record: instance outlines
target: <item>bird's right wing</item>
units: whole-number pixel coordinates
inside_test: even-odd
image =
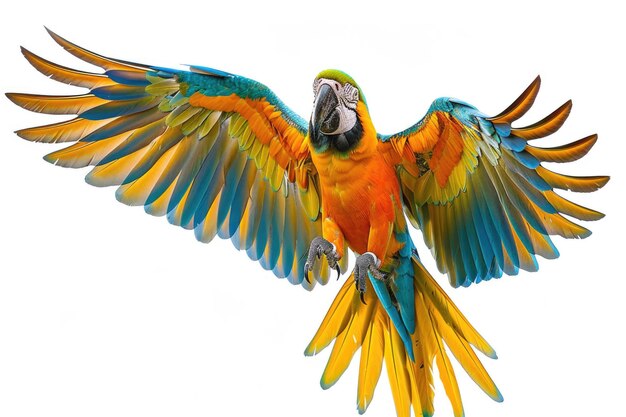
[[[435,100],[424,118],[413,126],[397,134],[379,137],[381,150],[392,163],[397,165],[403,194],[405,210],[413,224],[422,230],[424,238],[436,258],[439,271],[448,273],[452,286],[465,286],[505,274],[515,275],[520,268],[534,272],[538,267],[535,254],[550,259],[559,255],[549,235],[558,235],[568,238],[584,238],[591,232],[562,215],[582,220],[597,220],[604,216],[600,213],[578,205],[559,195],[554,189],[563,189],[578,192],[591,192],[605,185],[609,178],[604,176],[576,177],[556,173],[543,166],[545,162],[571,162],[584,156],[596,142],[596,134],[569,144],[553,148],[536,147],[528,142],[553,134],[564,123],[571,109],[570,100],[542,120],[529,126],[520,128],[510,125],[532,107],[541,83],[538,77],[514,103],[496,117],[488,117],[469,104],[448,97]]]
[[[204,67],[191,67],[191,71],[181,71],[107,58],[88,51],[50,32],[53,39],[69,52],[81,59],[104,69],[105,73],[90,73],[59,66],[23,49],[26,59],[39,71],[55,80],[90,89],[87,94],[71,96],[50,96],[11,93],[6,95],[15,103],[29,110],[52,114],[76,114],[76,118],[55,124],[20,130],[17,134],[27,140],[52,143],[75,143],[44,157],[47,161],[66,167],[95,166],[85,179],[94,186],[119,186],[115,197],[124,204],[145,206],[146,212],[159,216],[166,215],[170,223],[194,230],[197,240],[208,242],[216,235],[231,239],[234,245],[280,277],[287,277],[290,282],[312,288],[313,284],[304,280],[304,265],[310,241],[321,234],[320,201],[317,173],[310,159],[307,142],[307,124],[278,99],[270,89],[254,80]],[[324,258],[313,272],[318,282],[325,283],[330,275]],[[347,260],[342,260],[342,269],[346,268]]]

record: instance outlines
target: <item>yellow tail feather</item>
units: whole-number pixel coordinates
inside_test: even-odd
[[[373,315],[364,341],[362,345],[359,372],[357,395],[357,407],[360,413],[364,413],[372,400],[375,388],[381,375],[385,344],[384,334],[387,329],[385,324],[388,320],[382,307],[377,301],[376,307]]]
[[[467,320],[417,259],[414,259],[414,285],[417,326],[411,337],[415,361],[411,360],[399,334],[371,288],[366,293],[366,304],[361,303],[352,279],[346,280],[314,337],[304,353],[309,356],[316,354],[335,340],[334,346],[321,381],[323,387],[327,388],[336,382],[347,368],[357,350],[361,347],[361,352],[357,396],[357,407],[360,414],[364,413],[373,399],[374,391],[381,373],[384,360],[398,416],[410,417],[412,407],[415,415],[432,416],[434,412],[433,365],[436,365],[446,393],[452,405],[455,416],[463,416],[463,407],[459,389],[451,361],[446,350],[450,351],[462,367],[483,391],[496,401],[502,401],[501,394],[474,351],[472,346],[489,357],[496,358],[495,351]]]

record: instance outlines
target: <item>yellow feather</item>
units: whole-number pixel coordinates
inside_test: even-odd
[[[411,397],[411,391],[410,380],[406,366],[406,352],[402,341],[398,333],[387,317],[387,330],[385,334],[384,358],[396,410],[397,417],[410,417]]]
[[[90,94],[71,96],[51,96],[30,94],[12,93],[7,93],[6,96],[17,105],[31,111],[49,114],[79,114],[100,105],[110,102]]]
[[[175,148],[173,147],[166,151],[144,175],[131,183],[120,186],[116,193],[117,200],[129,205],[144,205],[156,183],[163,174],[175,152]],[[154,144],[157,146],[150,146],[151,150],[157,148],[158,144]]]
[[[300,188],[299,189],[300,198],[309,219],[314,220],[318,218],[320,209],[320,201],[318,193],[312,181],[309,181],[309,186],[307,190]]]
[[[590,221],[600,220],[605,215],[601,213],[574,203],[564,198],[552,191],[547,191],[543,194],[553,207],[560,212],[572,216],[581,220]]]
[[[385,343],[384,311],[378,302],[362,345],[360,360],[357,395],[357,405],[359,413],[363,414],[367,409],[373,398],[374,392],[381,374],[384,354]]]
[[[78,142],[72,145],[49,154],[43,158],[47,161],[65,167],[69,167],[78,168],[96,164],[117,147],[130,136],[133,132],[126,132],[110,138],[94,142]]]
[[[377,305],[377,301],[373,291],[369,291],[364,295],[366,304],[361,303],[357,291],[352,287],[352,298],[347,298],[344,302],[350,302],[352,306],[352,310],[350,321],[344,330],[340,333],[335,342],[326,367],[321,379],[321,385],[325,390],[335,383],[347,368],[359,347],[361,347],[371,320],[374,309]]]
[[[538,159],[545,162],[557,162],[561,163],[574,161],[581,158],[587,154],[597,141],[597,135],[593,134],[577,141],[553,148],[540,148],[528,145],[526,146],[525,150]]]
[[[229,134],[235,138],[239,137],[242,133],[247,124],[247,122],[245,118],[236,113],[231,116],[229,127]]]
[[[562,126],[569,115],[572,107],[572,102],[569,100],[549,115],[540,121],[526,127],[520,128],[515,128],[511,130],[511,134],[518,137],[529,140],[547,136],[557,131]]]
[[[206,119],[209,116],[210,112],[206,110],[202,110],[186,121],[182,124],[181,129],[183,135],[189,135],[193,132],[197,130],[200,126]]]
[[[108,119],[95,121],[79,118],[75,118],[68,121],[19,130],[14,133],[24,139],[31,141],[50,143],[57,143],[77,141],[83,138],[97,129],[109,123]]]
[[[238,139],[240,148],[240,150],[244,151],[248,149],[253,143],[256,139],[256,138],[252,131],[249,127],[247,127],[242,134]]]
[[[172,79],[168,79],[164,80],[158,79],[159,80],[145,87],[146,92],[152,95],[157,96],[165,96],[169,95],[174,94],[179,91],[180,86],[176,81]]]
[[[524,270],[533,272],[538,270],[538,264],[536,260],[529,252],[519,237],[518,233],[514,233],[512,234],[516,247],[519,260],[519,267]],[[532,229],[526,222],[525,225],[527,230]]]
[[[265,145],[261,145],[261,147],[254,159],[258,169],[263,170],[268,160],[269,148],[269,147]]]
[[[498,115],[489,119],[490,120],[495,123],[510,123],[522,117],[531,107],[538,93],[540,86],[540,77],[537,77],[515,101],[506,109]]]
[[[126,63],[119,62],[113,59],[104,57],[80,47],[66,40],[48,29],[46,29],[52,38],[67,51],[78,58],[90,63],[108,70],[128,70],[130,71],[139,69],[145,71],[147,68]]]
[[[149,147],[144,147],[135,152],[103,165],[97,166],[85,177],[86,181],[92,185],[101,187],[121,184],[131,171],[149,150]]]
[[[203,110],[202,108],[185,105],[178,108],[167,116],[165,120],[167,125],[171,127],[174,127],[184,123],[190,119],[198,113]]]
[[[37,70],[53,79],[70,85],[74,85],[89,88],[95,88],[115,84],[115,82],[105,75],[92,73],[76,70],[62,66],[46,60],[29,51],[22,47],[21,50],[24,56]]]
[[[440,377],[447,395],[451,403],[455,417],[460,417],[464,416],[463,406],[456,377],[442,341],[438,334],[436,338],[438,351],[435,357]],[[432,315],[429,319],[433,320]]]
[[[313,356],[326,347],[336,338],[338,334],[342,332],[350,320],[351,308],[351,302],[353,295],[353,279],[351,275],[346,281],[334,300],[318,330],[304,352],[306,356]]]
[[[146,212],[155,216],[162,216],[167,213],[168,205],[174,190],[176,179],[169,186],[163,194],[156,199],[153,203],[146,207]]]
[[[204,219],[196,227],[202,228],[200,235],[196,234],[198,236],[198,240],[204,243],[208,243],[214,238],[217,233],[217,215],[219,207],[219,204],[222,193],[221,189],[213,201],[213,202]],[[228,224],[229,219],[229,215],[227,215],[224,224]],[[197,222],[198,219],[192,219],[192,222]]]
[[[217,111],[212,111],[207,117],[199,129],[198,135],[200,139],[208,134],[213,128],[216,124],[222,114],[221,112]]]
[[[173,224],[189,229],[190,229],[194,226],[191,224],[182,225],[182,216],[183,212],[191,187],[192,186],[188,186],[183,196],[180,200],[175,209],[171,221]]]
[[[496,353],[483,337],[478,333],[434,279],[419,262],[415,261],[414,268],[416,277],[415,281],[420,291],[427,296],[441,314],[446,323],[484,354],[492,358],[497,358]]]
[[[415,374],[421,407],[421,414],[427,416],[432,416],[434,412],[433,370],[432,365],[435,353],[435,337],[428,319],[429,315],[426,305],[426,298],[422,291],[416,289],[415,299],[417,323],[416,331],[413,337],[415,360],[413,369]]]
[[[200,140],[204,142],[213,143],[220,135],[221,129],[221,125],[219,124],[214,124],[210,130],[204,135],[202,135],[202,128],[198,133],[198,140]],[[206,119],[209,120],[210,116]],[[206,125],[206,120],[205,123]]]
[[[433,308],[431,317],[434,319],[438,330],[444,340],[457,360],[468,374],[484,392],[496,401],[501,402],[502,396],[491,378],[468,342],[458,335],[443,319],[436,308]]]

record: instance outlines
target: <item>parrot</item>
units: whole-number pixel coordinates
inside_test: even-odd
[[[570,176],[551,171],[543,163],[568,163],[584,157],[597,142],[596,134],[556,147],[540,147],[531,142],[555,133],[567,119],[573,104],[568,101],[540,121],[524,127],[512,127],[533,105],[542,82],[538,76],[511,105],[495,116],[488,116],[472,105],[454,98],[437,98],[417,123],[395,134],[381,134],[375,129],[363,91],[350,75],[335,69],[321,71],[313,81],[313,109],[308,121],[294,112],[261,82],[209,67],[191,65],[181,70],[105,57],[76,45],[47,29],[52,39],[73,56],[101,68],[103,72],[88,72],[58,65],[22,48],[22,54],[35,69],[54,80],[89,90],[83,94],[56,96],[6,92],[9,100],[29,111],[75,117],[51,124],[15,131],[18,136],[29,141],[64,145],[43,158],[62,167],[81,168],[91,166],[85,182],[97,187],[116,186],[116,199],[129,206],[141,206],[152,216],[165,216],[170,223],[193,231],[197,240],[207,243],[216,237],[232,240],[233,245],[278,277],[310,290],[348,272],[350,251],[355,256],[354,265],[304,353],[309,357],[333,345],[320,381],[325,390],[336,383],[359,352],[357,411],[363,415],[372,401],[384,364],[398,417],[434,415],[434,378],[437,373],[456,417],[465,413],[450,353],[465,372],[494,401],[504,400],[477,353],[496,359],[496,352],[472,325],[422,263],[409,229],[419,229],[438,266],[453,288],[538,269],[537,255],[549,260],[560,256],[550,236],[585,238],[592,232],[570,219],[597,221],[605,215],[567,200],[556,191],[594,192],[610,181],[608,176]]]

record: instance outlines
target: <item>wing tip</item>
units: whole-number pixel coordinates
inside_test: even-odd
[[[48,27],[44,25],[45,26],[43,26],[46,31],[57,43],[61,44],[60,40],[61,41],[65,41],[65,39],[61,37],[61,36],[57,34]]]
[[[22,139],[30,141],[33,141],[32,137],[26,134],[26,132],[30,129],[20,129],[13,132]]]
[[[27,108],[24,105],[24,98],[25,94],[23,93],[19,93],[7,92],[9,93],[5,93],[5,96],[12,102],[16,105],[23,108]]]
[[[599,176],[597,180],[598,182],[598,187],[597,189],[603,188],[609,181],[612,178],[609,176]]]
[[[497,115],[487,119],[495,123],[509,124],[523,116],[533,105],[539,91],[541,84],[541,78],[539,74],[535,78],[515,101],[509,105],[506,109]]]

